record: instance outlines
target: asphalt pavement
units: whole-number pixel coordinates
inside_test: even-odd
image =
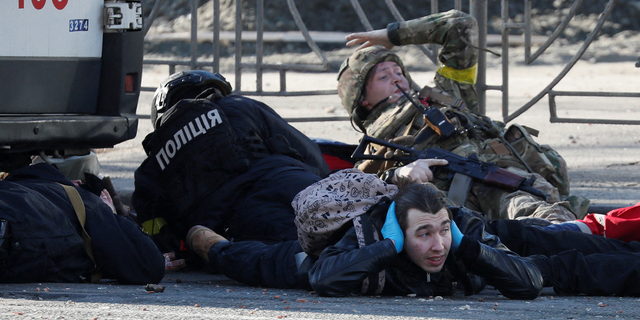
[[[170,271],[162,282],[164,293],[148,293],[143,286],[118,285],[107,282],[96,284],[61,284],[45,283],[0,285],[0,318],[7,319],[185,319],[374,319],[382,320],[417,319],[484,319],[488,320],[507,319],[640,319],[640,299],[633,297],[594,297],[556,296],[551,289],[546,289],[537,299],[529,301],[507,299],[491,288],[484,290],[481,294],[466,297],[460,294],[449,297],[379,296],[359,296],[335,298],[320,297],[310,291],[250,287],[235,283],[224,277],[197,272]]]
[[[548,287],[539,298],[531,301],[509,300],[490,287],[480,294],[466,297],[459,293],[451,297],[373,296],[360,296],[337,298],[319,297],[310,291],[250,287],[234,282],[223,276],[194,271],[168,271],[162,282],[163,292],[148,292],[144,286],[121,285],[107,281],[96,284],[62,284],[52,283],[0,284],[0,319],[293,319],[556,319],[640,319],[640,300],[635,297],[616,297],[558,296]],[[538,142],[552,145],[568,162],[572,184],[572,192],[590,198],[601,210],[634,204],[640,200],[640,190],[638,169],[640,158],[639,146],[640,136],[636,126],[583,124],[553,124],[549,122],[549,112],[543,101],[514,121],[541,130]],[[145,157],[140,142],[152,129],[148,118],[151,93],[146,92],[141,95],[138,112],[141,118],[137,137],[110,149],[98,150],[103,174],[111,177],[118,192],[128,201],[133,190],[133,172]],[[316,96],[312,97],[253,97],[267,103],[285,118],[346,115],[336,96]],[[606,103],[589,101],[571,99],[562,105],[563,114],[582,117],[592,115],[614,118],[638,119],[639,101],[627,99]],[[347,121],[331,122],[297,122],[291,124],[309,136],[333,139],[349,143],[357,143],[359,136]],[[516,93],[510,101],[515,106],[521,105],[537,92],[535,88],[523,87],[536,82],[536,74],[550,78],[555,74],[544,66],[537,70],[518,73],[515,65],[516,75],[511,90]],[[319,89],[334,89],[335,74],[302,74],[292,76],[302,91],[312,87]],[[615,87],[621,90],[638,92],[637,69],[629,69],[635,73],[622,71],[633,67],[631,62],[630,66],[614,64],[603,66],[622,82]],[[568,87],[580,90],[586,79],[598,83],[606,91],[610,81],[593,80],[589,73],[603,73],[594,65],[587,65],[585,73],[570,81]],[[487,115],[499,120],[502,114],[499,95],[488,93]],[[167,75],[160,70],[146,70],[143,81],[154,87]],[[413,74],[414,79],[427,85],[433,74]],[[265,87],[277,88],[278,80],[276,76],[265,81]],[[500,74],[488,74],[491,83]]]

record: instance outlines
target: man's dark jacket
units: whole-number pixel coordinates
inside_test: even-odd
[[[0,218],[8,221],[8,231],[4,236],[0,253],[0,282],[78,282],[88,275],[94,266],[86,251],[81,234],[82,228],[68,195],[60,184],[73,185],[62,173],[49,164],[37,164],[13,171],[6,179],[0,182]],[[95,261],[104,279],[115,279],[122,283],[131,284],[159,283],[165,274],[164,258],[153,242],[133,221],[115,214],[97,195],[83,189],[75,187],[83,201],[86,213],[86,231],[91,238]]]
[[[132,201],[140,222],[162,228],[165,222],[171,234],[183,237],[191,226],[198,224],[206,226],[221,234],[229,234],[229,230],[251,222],[254,216],[277,211],[257,205],[252,212],[237,212],[251,195],[260,192],[266,206],[282,203],[290,214],[285,220],[274,218],[272,224],[283,224],[282,229],[275,226],[274,230],[290,230],[294,235],[293,220],[293,210],[290,205],[291,199],[279,199],[276,191],[289,190],[294,195],[309,184],[308,179],[295,179],[296,173],[306,177],[311,176],[313,182],[328,174],[328,168],[317,145],[303,134],[288,124],[273,110],[265,104],[242,96],[232,95],[224,97],[180,101],[161,116],[155,131],[149,134],[142,143],[148,157],[135,172],[135,189]],[[268,185],[271,177],[293,174],[293,178],[286,183],[275,186]],[[241,222],[230,224],[229,218],[237,218]],[[154,224],[160,217],[166,221]],[[240,237],[247,233],[243,231],[235,235]]]
[[[398,254],[392,241],[387,239],[360,248],[353,227],[334,245],[326,248],[309,271],[309,279],[313,288],[318,294],[326,296],[344,296],[361,293],[362,281],[385,270],[384,294],[395,295],[416,294],[422,296],[452,295],[454,291],[453,282],[463,283],[467,294],[478,293],[484,286],[484,282],[495,287],[506,297],[514,299],[535,299],[543,289],[543,280],[539,270],[530,262],[524,260],[500,243],[500,239],[485,232],[484,222],[468,209],[452,207],[453,217],[464,236],[457,251],[449,253],[443,271],[435,274],[429,274],[410,261],[404,251]],[[384,218],[390,202],[380,202],[372,211],[370,220],[380,231],[384,222]],[[377,234],[381,240],[383,235]]]

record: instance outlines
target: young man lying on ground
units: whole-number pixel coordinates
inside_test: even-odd
[[[309,270],[309,277],[312,288],[321,295],[344,296],[361,293],[364,287],[367,293],[398,295],[412,294],[425,295],[451,295],[454,291],[453,282],[463,283],[467,294],[480,292],[485,283],[493,286],[507,297],[515,299],[534,299],[544,286],[552,286],[558,294],[619,295],[640,295],[637,284],[640,279],[640,243],[634,242],[629,243],[571,231],[552,232],[540,227],[524,225],[520,221],[508,220],[490,221],[465,208],[447,207],[435,188],[400,178],[399,183],[400,192],[392,200],[382,201],[368,212],[379,242],[363,246],[358,240],[357,229],[352,227],[337,243],[326,248]],[[617,270],[613,274],[607,270]],[[479,277],[469,277],[469,273]]]

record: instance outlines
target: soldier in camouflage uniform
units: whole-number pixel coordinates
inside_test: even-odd
[[[421,150],[432,147],[439,147],[463,156],[476,155],[481,159],[522,175],[535,175],[534,187],[549,195],[546,200],[522,191],[511,192],[474,182],[463,200],[466,207],[483,213],[491,219],[508,219],[539,218],[555,223],[572,220],[585,216],[589,201],[583,198],[569,195],[569,179],[564,160],[549,146],[537,144],[531,136],[538,134],[532,129],[517,125],[505,126],[477,113],[478,97],[474,86],[477,72],[477,24],[474,18],[460,11],[453,10],[403,22],[391,23],[384,29],[347,35],[348,46],[361,45],[353,55],[343,62],[338,77],[338,91],[343,105],[351,115],[352,121],[366,134],[379,139],[399,141],[397,137],[412,136],[407,145]],[[436,88],[425,87],[419,92],[413,91],[419,88],[411,79],[400,58],[390,50],[393,46],[434,43],[443,46],[438,56],[441,64],[435,76]],[[375,172],[388,182],[393,182],[396,176],[408,176],[424,182],[431,180],[444,192],[450,192],[451,182],[447,176],[434,176],[429,167],[446,164],[445,160],[425,159],[406,164],[368,160],[359,167],[366,172]],[[433,133],[434,129],[427,124],[421,112],[408,101],[396,84],[413,95],[413,99],[439,108],[456,128],[456,134],[446,137]],[[380,151],[373,148],[370,152]]]

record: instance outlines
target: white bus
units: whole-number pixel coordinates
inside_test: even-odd
[[[56,150],[111,147],[118,143],[135,137],[138,123],[136,112],[141,80],[143,48],[142,9],[140,1],[70,0],[1,0],[0,8],[0,152],[32,152],[36,154],[44,150]]]

